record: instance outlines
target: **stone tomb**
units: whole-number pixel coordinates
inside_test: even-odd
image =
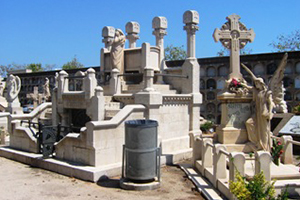
[[[199,65],[195,56],[195,34],[198,29],[199,15],[196,11],[186,11],[183,18],[184,28],[187,32],[187,47],[188,57],[178,72],[174,73],[165,68],[163,49],[163,36],[166,35],[167,21],[165,17],[154,17],[153,22],[154,34],[156,38],[156,46],[152,46],[148,43],[143,43],[141,47],[136,47],[135,42],[138,38],[139,26],[138,22],[129,22],[126,26],[126,37],[120,29],[105,26],[102,33],[105,46],[101,51],[101,66],[102,80],[97,80],[93,69],[76,73],[75,77],[70,76],[64,71],[59,72],[56,77],[56,85],[52,97],[52,103],[45,103],[36,108],[31,114],[10,116],[10,134],[15,136],[10,145],[13,149],[1,149],[0,154],[12,158],[61,173],[87,180],[96,181],[103,175],[113,176],[121,174],[122,151],[124,142],[124,121],[135,119],[150,119],[158,121],[158,139],[162,149],[162,163],[174,163],[182,159],[191,157],[194,138],[201,134],[199,122],[200,105],[203,101],[199,90]],[[78,125],[79,130],[67,132],[65,136],[55,144],[55,151],[50,159],[34,159],[42,155],[37,154],[39,146],[37,140],[27,125],[19,121],[25,119],[35,122],[50,105],[52,109],[52,126],[56,127],[59,123],[63,126]],[[129,49],[124,48],[124,38],[129,38]],[[136,73],[141,78],[140,82],[134,81]],[[130,72],[131,78],[125,79]],[[113,48],[117,51],[112,53]],[[114,65],[111,64],[114,58]]]

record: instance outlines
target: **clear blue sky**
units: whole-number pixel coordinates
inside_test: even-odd
[[[185,11],[191,9],[198,11],[200,16],[199,30],[196,35],[196,56],[199,58],[216,56],[221,47],[220,43],[215,43],[211,35],[215,28],[220,28],[225,21],[226,16],[235,13],[241,16],[241,21],[249,28],[253,28],[256,34],[254,42],[246,46],[251,49],[253,53],[263,53],[272,52],[272,48],[268,45],[280,34],[287,34],[300,28],[300,0],[294,0],[222,0],[148,0],[126,0],[121,1],[113,0],[0,0],[0,65],[6,65],[11,63],[24,64],[34,63],[53,64],[58,68],[72,59],[76,55],[79,61],[87,67],[100,65],[100,50],[103,46],[101,32],[103,26],[113,26],[125,30],[125,24],[129,21],[138,21],[141,27],[140,39],[136,45],[140,46],[142,42],[149,42],[151,46],[155,44],[151,23],[154,16],[165,16],[168,21],[168,34],[165,38],[165,45],[172,44],[176,46],[182,45],[186,46],[186,34],[183,30],[182,16]]]

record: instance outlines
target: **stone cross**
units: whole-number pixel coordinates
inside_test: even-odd
[[[135,48],[136,46],[136,40],[140,39],[138,34],[140,33],[140,26],[138,22],[135,22],[131,21],[133,22],[128,22],[125,27],[127,35],[126,36],[127,40],[128,38],[129,44],[129,48]]]
[[[36,108],[41,102],[41,96],[38,92],[38,87],[36,86],[35,85],[33,93],[27,94],[27,98],[30,99],[34,100],[33,101],[33,107]]]
[[[183,16],[183,23],[185,24],[184,29],[185,30],[187,31],[187,58],[195,58],[195,36],[196,30],[197,32],[199,28],[197,24],[199,24],[199,15],[197,11],[193,10],[189,10],[185,12]]]
[[[242,75],[240,72],[240,49],[242,49],[249,41],[251,42],[255,39],[255,34],[253,30],[251,29],[247,30],[247,29],[244,24],[243,24],[239,21],[240,17],[239,15],[233,14],[225,18],[229,21],[222,26],[221,30],[217,29],[215,29],[213,36],[213,37],[216,43],[220,40],[224,47],[230,50],[230,71],[229,78],[237,78],[242,79]]]

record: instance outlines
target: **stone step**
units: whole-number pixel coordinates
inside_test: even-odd
[[[211,200],[222,200],[225,198],[222,198],[219,192],[203,177],[189,164],[180,164],[181,169],[185,172],[187,176],[195,185],[198,190],[206,199]]]
[[[142,84],[135,84],[133,85],[123,85],[122,88],[122,93],[136,93],[143,90],[144,89],[144,85]],[[156,84],[153,85],[154,90],[160,92],[164,94],[175,94],[178,92],[175,90],[170,89],[170,85]]]

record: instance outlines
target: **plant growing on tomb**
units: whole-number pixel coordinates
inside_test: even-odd
[[[279,141],[277,141],[277,140],[273,138],[273,145],[271,149],[271,153],[272,159],[274,164],[279,165],[280,161],[281,154],[283,153],[283,144]]]
[[[206,132],[210,131],[208,130],[212,128],[213,128],[214,124],[212,121],[206,121],[205,123],[200,125],[200,127],[201,131]]]
[[[236,176],[235,174],[236,181],[230,181],[229,188],[231,193],[235,195],[235,197],[239,200],[268,200],[266,199],[275,200],[287,200],[288,196],[287,189],[286,189],[280,194],[276,197],[275,196],[275,189],[274,187],[275,181],[272,182],[266,181],[263,172],[261,172],[258,174],[254,175],[252,179],[248,180],[244,177],[237,171]]]
[[[297,115],[300,115],[300,102],[298,105],[293,108],[293,112]]]

